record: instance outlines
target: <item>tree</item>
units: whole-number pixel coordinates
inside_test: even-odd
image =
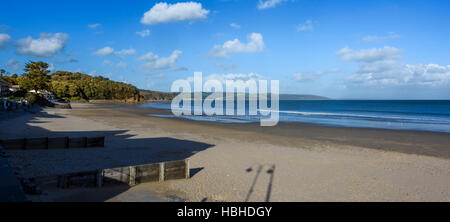
[[[19,77],[18,79],[20,87],[27,90],[35,90],[36,92],[39,90],[47,90],[49,87],[50,82],[50,78],[47,74],[51,71],[49,70],[48,69],[48,64],[44,62],[31,62],[30,60],[30,62],[26,64],[25,69],[26,73]]]

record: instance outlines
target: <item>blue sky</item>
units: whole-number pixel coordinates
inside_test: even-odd
[[[450,1],[368,1],[332,0],[326,1],[310,0],[216,0],[187,2],[183,1],[43,1],[3,1],[0,16],[0,67],[12,73],[22,73],[24,63],[30,60],[48,62],[54,70],[78,71],[88,74],[106,76],[114,80],[127,82],[144,89],[169,91],[173,80],[191,78],[196,70],[203,73],[204,78],[237,79],[275,79],[280,81],[280,93],[316,94],[333,98],[404,99],[450,99],[450,28]]]

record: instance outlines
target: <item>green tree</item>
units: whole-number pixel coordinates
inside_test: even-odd
[[[20,76],[18,79],[19,84],[21,88],[28,90],[34,90],[36,91],[41,90],[45,90],[49,89],[50,79],[49,75],[47,74],[51,71],[49,70],[48,69],[48,64],[44,62],[30,62],[26,64],[25,69],[26,73]]]
[[[51,84],[50,91],[56,95],[57,97],[64,98],[71,100],[81,100],[104,99],[116,99],[118,100],[133,99],[138,102],[141,98],[139,94],[139,91],[136,87],[126,83],[116,82],[100,76],[95,77],[77,72],[73,73],[64,71],[57,71],[50,75],[51,79]]]

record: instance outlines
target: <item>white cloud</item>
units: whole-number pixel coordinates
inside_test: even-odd
[[[122,61],[120,62],[116,65],[118,67],[125,68],[129,65],[125,62]]]
[[[120,56],[132,55],[136,53],[136,50],[132,48],[128,49],[125,49],[118,51],[114,53],[115,55]]]
[[[170,68],[176,68],[175,65],[182,53],[182,51],[178,50],[174,50],[172,54],[170,56],[166,57],[159,58],[159,57],[151,52],[148,53],[140,57],[139,60],[144,61],[143,67],[144,69],[157,70],[165,69]]]
[[[336,68],[329,69],[329,70],[310,72],[299,72],[292,75],[292,78],[297,81],[302,82],[308,82],[313,81],[319,78],[324,75],[332,73],[336,73],[340,72],[340,70]]]
[[[110,65],[112,62],[109,60],[104,60],[103,63],[105,65]]]
[[[244,53],[254,53],[263,52],[265,45],[264,47],[263,37],[261,34],[257,33],[253,33],[248,36],[248,43],[246,44],[241,43],[238,39],[231,40],[227,41],[222,45],[216,45],[211,52],[211,55],[215,57],[225,57],[229,54]]]
[[[240,25],[235,23],[231,23],[230,26],[231,27],[236,29],[240,29],[242,27]]]
[[[0,33],[0,48],[2,48],[6,47],[6,46],[11,40],[11,39],[10,35],[6,34]]]
[[[347,77],[346,79],[349,83],[358,85],[379,86],[399,86],[412,85],[433,87],[448,84],[450,77],[450,65],[444,66],[436,64],[409,64],[405,65],[401,64],[397,64],[390,69],[382,69],[381,71],[367,72],[359,71]]]
[[[136,32],[136,34],[144,38],[145,37],[149,36],[150,34],[150,30],[148,29],[147,29],[140,31]]]
[[[67,40],[69,36],[63,33],[54,33],[56,34],[48,33],[41,33],[39,39],[34,39],[31,37],[24,38],[17,41],[17,51],[19,54],[35,56],[40,57],[50,57],[59,52],[65,47]]]
[[[385,40],[401,38],[399,37],[401,36],[393,32],[389,32],[387,36],[367,36],[362,39],[362,41],[367,42],[380,42]]]
[[[132,48],[128,49],[124,49],[119,51],[115,51],[115,49],[111,47],[107,46],[105,47],[100,49],[94,52],[93,55],[102,56],[115,55],[121,57],[128,55],[132,55],[136,53],[136,50]]]
[[[382,48],[378,48],[362,50],[356,52],[347,48],[342,49],[337,53],[346,61],[353,61],[358,63],[359,69],[350,75],[345,80],[349,83],[354,85],[381,86],[403,86],[410,85],[427,86],[431,87],[435,86],[444,85],[448,83],[450,79],[450,66],[434,64],[402,64],[397,60],[401,57],[400,52],[402,50],[390,47],[386,47]]]
[[[313,31],[314,29],[314,25],[312,20],[306,20],[304,23],[297,26],[297,31]]]
[[[14,59],[11,59],[7,61],[5,65],[6,68],[12,70],[18,70],[21,66],[21,65],[18,61]]]
[[[146,61],[148,62],[156,60],[159,57],[151,52],[148,53],[140,57],[139,60]]]
[[[364,49],[359,51],[355,51],[346,47],[338,51],[337,54],[338,55],[345,61],[352,61],[367,62],[380,61],[378,60],[399,59],[401,56],[401,50],[397,48],[386,46],[384,48],[380,48]]]
[[[225,84],[226,80],[238,81],[240,80],[245,82],[250,80],[254,80],[256,81],[264,78],[263,77],[263,76],[256,73],[250,73],[246,74],[238,73],[230,73],[226,74],[213,74],[209,75],[204,78],[205,81],[210,80],[217,80]]]
[[[283,2],[288,1],[286,0],[259,0],[257,7],[259,10],[270,9],[268,8],[273,8],[282,3]]]
[[[101,56],[105,56],[114,54],[114,49],[108,46],[105,47],[100,49],[93,53],[95,55]]]
[[[188,20],[193,21],[191,20],[205,19],[209,13],[209,10],[203,9],[201,3],[191,2],[184,2],[180,3],[172,4],[162,3],[158,3],[153,6],[150,10],[145,13],[141,20],[141,23],[149,25],[156,25],[154,24],[173,22]]]
[[[95,29],[101,26],[101,24],[97,23],[95,24],[89,24],[88,27],[92,29]]]

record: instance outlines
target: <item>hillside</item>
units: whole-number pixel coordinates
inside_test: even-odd
[[[329,100],[329,98],[321,96],[313,95],[291,94],[280,94],[279,97],[280,100]]]
[[[172,100],[178,93],[163,92],[147,90],[140,89],[139,92],[140,95],[146,100]]]
[[[145,100],[170,100],[180,93],[161,92],[146,90],[140,90],[140,95],[144,96]],[[279,97],[280,100],[328,100],[329,98],[321,96],[314,95],[292,94],[280,94]],[[211,95],[211,93],[205,92],[202,93],[202,98],[204,99],[210,95]],[[246,93],[245,96],[247,100],[251,94]],[[194,93],[192,93],[191,96],[194,97]],[[235,95],[235,99],[237,95],[237,93],[236,92]],[[270,93],[268,96],[269,100],[270,98]],[[252,98],[256,98],[258,97],[254,97]]]
[[[50,91],[57,97],[73,101],[82,100],[123,100],[139,102],[143,98],[139,95],[139,91],[135,86],[120,82],[113,81],[103,77],[99,76],[94,77],[86,74],[61,71],[57,71],[50,75]]]

